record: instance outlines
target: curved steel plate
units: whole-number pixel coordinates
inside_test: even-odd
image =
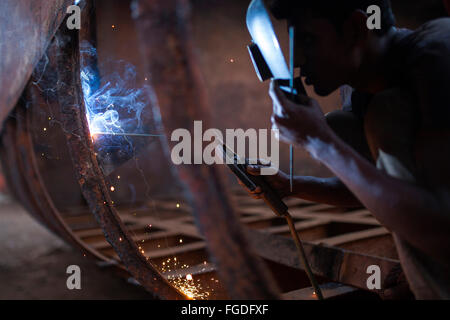
[[[0,128],[2,128],[5,119],[17,103],[36,65],[43,55],[51,40],[66,14],[66,10],[69,5],[73,4],[74,0],[2,0],[0,4]]]

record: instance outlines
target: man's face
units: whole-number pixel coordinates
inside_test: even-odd
[[[305,81],[307,85],[313,85],[316,93],[321,96],[327,96],[344,84],[345,84],[351,71],[351,53],[348,47],[346,47],[342,38],[332,23],[326,19],[313,17],[311,14],[305,14],[292,24],[295,26],[295,61],[296,67],[300,67],[302,77],[306,77]]]

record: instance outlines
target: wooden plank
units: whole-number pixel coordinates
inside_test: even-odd
[[[323,226],[327,225],[330,221],[329,220],[321,219],[312,219],[314,220],[309,220],[305,221],[295,222],[294,225],[297,231],[301,234],[301,230],[309,229],[314,227]],[[261,231],[272,234],[288,233],[290,231],[289,227],[286,222],[286,225],[283,225],[266,228],[262,230]]]
[[[216,271],[216,267],[214,264],[206,262],[207,263],[202,263],[197,265],[182,269],[178,269],[167,272],[163,274],[167,278],[176,276],[184,278],[185,277],[189,274],[193,275],[191,276],[199,275],[207,273],[215,272]]]
[[[174,231],[178,232],[178,233],[194,237],[203,238],[198,231],[195,225],[183,223],[183,220],[174,219],[170,220],[159,220],[152,217],[147,217],[137,218],[129,217],[125,220],[138,224],[147,225],[151,224],[153,228],[154,227],[167,230]]]
[[[205,242],[195,242],[189,244],[177,246],[178,247],[172,247],[150,252],[145,252],[144,256],[150,259],[150,260],[153,259],[170,256],[175,256],[178,254],[185,253],[191,251],[202,249],[206,249],[206,245]]]
[[[156,232],[152,234],[132,235],[132,239],[139,245],[141,245],[143,240],[144,241],[149,240],[155,241],[153,240],[160,240],[168,237],[179,236],[179,233],[171,231],[172,232],[162,231],[160,232]],[[111,246],[110,245],[106,240],[107,239],[103,239],[98,241],[92,242],[87,242],[88,246],[93,248],[97,250],[102,250],[107,248]]]
[[[366,282],[368,277],[367,271],[367,267],[371,265],[375,265],[380,266],[382,289],[375,292],[382,294],[385,289],[404,285],[401,269],[400,262],[396,260],[372,256],[361,254],[338,248],[319,245],[315,245],[309,242],[303,242],[307,256],[314,274],[324,277],[334,282],[338,282],[365,290],[367,290]],[[285,237],[277,236],[252,230],[248,230],[248,236],[252,243],[255,251],[262,257],[270,261],[301,270],[303,269],[298,258],[298,254],[293,240]]]
[[[325,299],[330,299],[334,298],[358,291],[358,289],[353,287],[344,285],[337,283],[327,283],[319,285],[319,286]],[[316,296],[312,287],[308,287],[289,292],[282,295],[283,300],[317,300],[317,296]]]
[[[383,227],[379,228],[365,230],[357,232],[349,233],[329,238],[312,241],[312,243],[317,244],[322,244],[332,246],[338,246],[338,245],[354,241],[385,235],[391,233]]]

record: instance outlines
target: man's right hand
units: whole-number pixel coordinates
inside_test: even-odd
[[[280,171],[275,175],[265,175],[264,178],[269,185],[274,189],[282,199],[290,195],[291,195],[290,188],[290,181],[288,175]],[[268,167],[271,165],[258,160],[258,164],[248,165],[247,170],[248,173],[255,176],[260,175],[261,167]],[[255,199],[262,199],[263,193],[260,187],[257,187],[254,191],[250,191],[238,178],[238,183]]]

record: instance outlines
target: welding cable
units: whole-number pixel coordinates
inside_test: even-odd
[[[292,217],[287,211],[284,215],[288,224],[293,238],[295,243],[298,250],[300,260],[305,270],[313,288],[318,299],[319,300],[323,300],[324,298],[322,294],[321,290],[313,273],[308,262],[304,249],[295,227]]]

